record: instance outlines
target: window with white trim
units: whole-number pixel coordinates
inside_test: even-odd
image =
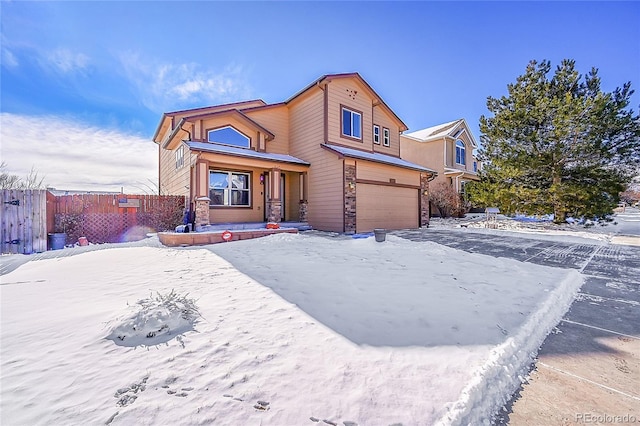
[[[373,143],[376,144],[380,144],[380,126],[376,125],[374,125],[373,128]]]
[[[390,145],[390,132],[388,128],[383,128],[383,145],[387,147],[391,146]]]
[[[211,170],[209,178],[209,196],[211,206],[250,206],[251,194],[250,173]]]
[[[466,150],[464,142],[460,140],[456,140],[456,163],[461,165],[465,165],[466,163]]]
[[[342,107],[342,135],[348,137],[359,139],[363,138],[362,137],[362,117],[361,113],[351,110],[345,107]]]
[[[226,126],[217,129],[209,130],[207,134],[208,134],[208,141],[210,142],[217,143],[239,147],[244,148],[250,148],[250,138],[237,130],[231,126]]]
[[[175,165],[176,169],[178,169],[184,166],[184,146],[179,146],[181,147],[178,147],[175,153]]]

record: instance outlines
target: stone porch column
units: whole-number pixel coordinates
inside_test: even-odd
[[[209,214],[210,210],[209,206],[210,202],[210,198],[205,196],[203,197],[197,197],[195,200],[195,224],[196,230],[204,226],[208,226],[210,223],[210,218]]]
[[[269,194],[266,207],[267,219],[268,222],[280,222],[282,215],[282,196],[280,193],[280,184],[281,172],[279,168],[274,168],[269,171],[268,185],[269,183],[268,194]]]
[[[356,165],[346,164],[345,163],[344,168],[344,230],[345,233],[356,233]]]
[[[307,199],[308,187],[307,189],[308,179],[307,174],[308,173],[304,172],[299,174],[299,221],[303,222],[307,222],[308,212],[308,203]]]
[[[428,227],[430,222],[429,211],[429,205],[430,201],[429,196],[429,181],[430,175],[422,173],[421,172],[420,179],[420,227],[424,226]]]

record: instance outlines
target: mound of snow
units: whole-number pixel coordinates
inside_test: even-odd
[[[117,321],[107,338],[114,341],[117,345],[130,347],[137,346],[151,346],[166,342],[188,331],[194,330],[194,326],[200,315],[194,299],[187,298],[188,294],[180,295],[173,290],[166,294],[157,293],[153,296],[140,300],[128,310],[135,310],[124,315]]]

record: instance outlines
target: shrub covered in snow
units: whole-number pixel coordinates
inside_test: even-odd
[[[181,295],[172,290],[168,293],[164,294],[157,292],[155,296],[140,300],[132,307],[136,312],[127,314],[118,320],[107,338],[122,346],[137,346],[141,345],[148,346],[166,342],[177,336],[194,329],[194,325],[201,316],[194,299],[188,297],[188,294]]]

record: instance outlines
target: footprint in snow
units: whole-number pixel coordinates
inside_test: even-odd
[[[146,383],[148,379],[148,376],[144,376],[139,383],[134,383],[130,386],[121,388],[116,391],[113,398],[119,398],[115,405],[123,407],[127,406],[133,403],[138,397],[138,393],[146,390]],[[113,421],[113,418],[110,420]]]

